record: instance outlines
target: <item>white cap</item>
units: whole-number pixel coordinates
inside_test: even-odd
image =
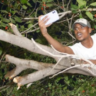
[[[74,29],[75,24],[79,23],[81,25],[86,27],[86,26],[90,28],[91,28],[91,26],[89,22],[85,19],[83,18],[79,18],[81,19],[77,19],[74,23],[72,27]]]

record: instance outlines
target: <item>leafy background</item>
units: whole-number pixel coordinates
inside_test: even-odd
[[[96,24],[96,11],[87,11],[88,8],[95,8],[96,4],[95,0],[0,0],[0,29],[2,29],[6,31],[7,32],[12,33],[12,31],[9,25],[9,23],[11,23],[15,24],[18,28],[22,35],[30,39],[30,38],[34,38],[36,42],[49,46],[48,42],[45,39],[41,34],[39,29],[38,22],[38,16],[45,14],[55,9],[59,12],[58,13],[70,10],[72,11],[72,14],[70,14],[64,17],[59,21],[55,23],[51,26],[48,29],[49,34],[57,40],[63,44],[68,45],[74,44],[74,42],[70,42],[75,40],[68,34],[69,29],[67,19],[71,19],[72,16],[74,16],[72,22],[78,18],[84,17],[85,18],[89,20],[91,24],[93,29],[93,33],[95,33],[96,27],[95,22]],[[62,74],[55,77],[51,79],[47,77],[39,81],[35,82],[28,88],[25,87],[27,86],[22,86],[20,90],[17,90],[17,85],[12,82],[12,80],[5,79],[4,76],[6,73],[15,67],[16,66],[5,61],[5,54],[9,54],[20,58],[31,59],[42,62],[48,62],[55,63],[55,61],[51,58],[33,53],[31,53],[26,50],[10,44],[2,41],[0,41],[0,96],[96,96],[96,78],[94,77],[81,75],[79,74]],[[35,70],[29,69],[31,70],[26,70],[19,74],[20,75],[24,75],[32,72]],[[70,29],[72,35],[74,36],[72,29]]]

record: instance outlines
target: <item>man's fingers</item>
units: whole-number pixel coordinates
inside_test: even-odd
[[[46,21],[44,20],[48,19],[48,16],[45,16],[42,20]]]
[[[50,18],[47,16],[46,16],[42,19],[41,19],[43,15],[39,16],[38,20],[39,18],[39,22],[37,22],[41,25],[42,24],[47,27],[48,26],[52,25],[50,24],[46,25],[46,24]]]
[[[39,23],[41,21],[41,17],[44,15],[40,15],[38,18]]]
[[[48,27],[52,25],[52,23],[47,25],[45,26]]]
[[[44,27],[48,27],[53,23],[46,25],[46,24],[50,18],[47,16],[46,16],[42,19],[41,19],[43,15],[42,15],[37,18],[39,19],[38,22],[39,26],[43,27],[46,26]]]
[[[45,23],[47,23],[49,19],[50,18],[44,18],[43,21]]]

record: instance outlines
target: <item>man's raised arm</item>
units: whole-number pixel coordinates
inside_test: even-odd
[[[52,24],[48,25],[45,25],[45,24],[49,19],[47,16],[41,20],[41,16],[39,16],[38,21],[39,26],[42,34],[51,45],[57,50],[61,52],[72,54],[74,54],[71,48],[67,46],[64,46],[60,43],[54,39],[49,35],[47,31],[47,27],[48,27]]]

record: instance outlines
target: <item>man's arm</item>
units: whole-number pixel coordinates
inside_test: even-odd
[[[96,64],[96,60],[90,60],[92,63]]]
[[[42,34],[51,45],[57,50],[61,52],[67,53],[70,54],[74,54],[74,53],[70,47],[66,46],[64,46],[60,43],[54,39],[49,35],[47,31],[47,27],[51,26],[49,25],[45,25],[45,24],[49,19],[47,16],[41,20],[40,17],[41,19],[41,15],[38,19],[39,19],[38,23]]]

